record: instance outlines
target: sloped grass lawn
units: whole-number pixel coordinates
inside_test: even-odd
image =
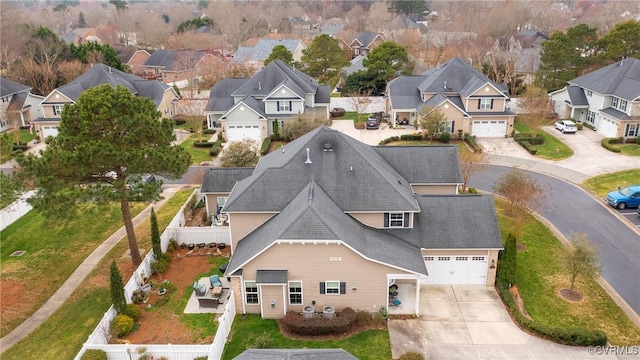
[[[280,332],[276,321],[271,319],[262,319],[256,314],[247,314],[244,319],[240,314],[236,316],[230,335],[230,339],[226,344],[222,359],[231,360],[249,348],[309,349],[328,348],[341,348],[361,360],[387,360],[392,358],[388,330],[368,330],[343,340],[314,341],[310,340],[291,340],[283,336]]]
[[[44,360],[73,359],[105,313],[111,305],[109,289],[109,266],[113,260],[119,261],[128,248],[126,236],[104,257],[65,303],[56,312],[31,334],[2,354],[2,359],[39,359]],[[159,228],[162,232],[186,200],[193,190],[189,189],[179,191],[160,208],[156,210]],[[150,225],[148,219],[137,225],[136,230],[140,247],[150,249]],[[93,219],[83,216],[77,220],[84,224],[88,223]],[[44,284],[45,275],[35,283],[39,286]],[[123,273],[123,281],[127,281],[130,274]],[[106,237],[98,241],[103,241]]]
[[[640,144],[634,143],[629,143],[627,144],[610,144],[612,147],[620,150],[620,154],[628,156],[640,156]],[[634,161],[636,160],[631,160]]]
[[[98,208],[92,205],[86,205],[79,217],[62,220],[47,220],[41,213],[31,211],[1,232],[2,246],[0,250],[1,271],[3,284],[8,282],[20,284],[20,295],[31,299],[21,304],[13,304],[12,308],[5,309],[7,316],[3,316],[1,330],[2,337],[12,330],[37,310],[62,284],[80,264],[94,249],[123,225],[123,221],[119,203]],[[141,203],[131,203],[131,211],[134,217],[148,205]],[[25,250],[25,254],[19,257],[9,256],[16,250]]]
[[[332,119],[337,120],[353,120],[355,124],[356,123],[365,123],[370,115],[372,114],[368,113],[360,113],[360,114],[359,118],[357,112],[353,111],[355,112],[345,112],[345,115],[341,117],[336,118],[332,118]]]
[[[583,183],[584,187],[596,194],[601,198],[605,197],[607,193],[615,190],[619,187],[624,187],[632,185],[640,185],[640,169],[635,169],[629,170],[605,174],[590,178]]]
[[[556,137],[541,129],[539,129],[537,133],[545,137],[545,143],[541,145],[532,145],[531,148],[537,150],[536,157],[551,160],[561,160],[569,157],[573,155],[573,150]],[[522,133],[531,133],[531,128],[525,124],[516,120],[514,126],[517,132]],[[571,136],[574,134],[563,134],[567,136]]]
[[[616,345],[640,345],[640,330],[617,305],[594,278],[577,277],[575,289],[584,296],[584,300],[577,303],[568,302],[559,297],[558,290],[562,288],[568,288],[570,284],[569,274],[562,265],[569,250],[542,224],[530,215],[518,242],[526,246],[526,250],[517,252],[517,285],[526,310],[537,322],[559,327],[577,327],[589,329],[601,329],[607,334],[609,343]],[[503,242],[510,231],[510,219],[504,216],[506,205],[503,201],[496,200]]]
[[[191,136],[180,144],[191,156],[193,165],[198,165],[204,162],[212,161],[215,157],[210,156],[209,151],[212,149],[208,147],[195,147],[193,144],[198,141],[199,138],[197,134],[192,134]],[[203,134],[202,141],[208,141],[212,135],[210,134]]]

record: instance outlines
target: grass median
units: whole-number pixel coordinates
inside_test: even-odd
[[[601,198],[605,197],[607,193],[615,190],[619,187],[624,187],[632,185],[640,185],[640,169],[633,169],[600,175],[589,179],[584,182],[583,186]]]
[[[545,140],[544,144],[538,145],[530,145],[531,149],[537,150],[536,157],[551,160],[562,160],[571,156],[574,154],[573,150],[556,137],[543,130],[539,129],[537,134],[544,136]],[[531,128],[522,122],[516,120],[514,126],[517,132],[531,134]],[[573,135],[564,134],[568,137]]]
[[[108,309],[111,304],[109,289],[109,267],[112,261],[120,259],[129,247],[124,237],[96,266],[78,288],[73,292],[71,296],[59,309],[38,328],[17,344],[3,353],[1,358],[12,359],[72,359]],[[186,189],[179,191],[160,208],[156,212],[160,231],[164,230],[194,189]],[[135,228],[140,248],[150,249],[150,226],[148,218]],[[92,222],[100,223],[105,221],[88,218],[84,215],[76,220],[87,226]],[[34,283],[39,287],[46,283],[47,275],[46,273]],[[59,260],[51,266],[62,266],[65,260]],[[83,227],[77,226],[77,232],[84,232]],[[103,237],[96,241],[101,242],[113,232]],[[130,274],[123,273],[126,282]]]

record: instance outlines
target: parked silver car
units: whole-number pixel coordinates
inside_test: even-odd
[[[555,122],[555,128],[559,130],[563,133],[574,133],[577,131],[577,127],[575,123],[573,121],[567,120],[561,120],[557,122]]]

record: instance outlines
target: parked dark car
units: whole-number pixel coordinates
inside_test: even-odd
[[[379,121],[374,117],[369,117],[367,120],[366,125],[366,129],[378,129],[379,127]]]

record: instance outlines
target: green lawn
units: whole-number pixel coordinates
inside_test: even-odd
[[[569,287],[569,273],[564,269],[562,261],[566,256],[568,250],[544,225],[530,216],[522,231],[519,242],[527,248],[523,251],[517,251],[517,285],[524,302],[525,308],[535,321],[553,326],[566,327],[580,327],[590,329],[601,329],[607,334],[609,342],[615,345],[640,345],[640,330],[617,305],[603,288],[592,278],[585,279],[580,277],[576,280],[576,289],[586,297],[579,303],[570,303],[560,298],[557,293],[559,289]],[[504,240],[509,232],[510,220],[504,216],[505,203],[497,201],[500,227]]]
[[[280,332],[276,320],[262,319],[256,314],[249,314],[244,318],[240,315],[236,316],[222,359],[231,360],[249,348],[261,347],[295,349],[312,348],[342,348],[360,360],[391,359],[391,353],[389,336],[387,330],[368,330],[343,340],[314,341],[310,340],[291,340],[283,336]]]
[[[112,261],[121,259],[123,254],[129,248],[124,238],[97,265],[73,294],[55,313],[33,332],[13,347],[3,353],[2,357],[8,359],[71,359],[75,356],[110,306],[111,302],[108,286],[109,267]],[[156,212],[160,231],[164,230],[191,193],[193,189],[179,191],[160,208]],[[149,220],[147,219],[136,227],[136,233],[139,238],[140,248],[150,249]],[[93,222],[99,222],[92,218],[83,216],[79,221],[81,225],[88,226]],[[42,280],[49,279],[47,275],[42,275],[38,280],[30,283],[37,283],[39,289],[48,282]],[[128,280],[129,274],[123,274],[124,281]],[[79,236],[83,231],[78,230],[75,236]],[[196,322],[201,321],[196,319],[187,321]],[[107,238],[103,236],[99,242]],[[77,229],[84,229],[80,225]]]
[[[603,198],[608,193],[620,187],[625,187],[631,185],[640,185],[640,169],[636,169],[632,170],[628,170],[600,175],[589,179],[584,182],[583,186],[600,197]]]
[[[190,137],[180,144],[191,156],[192,160],[192,164],[198,165],[204,162],[212,161],[215,157],[210,156],[209,152],[212,148],[202,147],[194,147],[193,144],[198,141],[198,135],[193,133]],[[208,141],[212,134],[204,134],[202,137],[202,141]]]
[[[26,303],[11,311],[12,316],[3,318],[1,329],[2,336],[13,329],[39,308],[62,284],[84,259],[101,243],[123,225],[123,220],[119,205],[115,204],[99,208],[91,205],[85,206],[81,216],[64,221],[58,220],[48,220],[41,214],[35,211],[31,211],[1,232],[2,246],[0,250],[0,260],[2,264],[2,277],[3,283],[11,282],[20,284],[22,290],[34,300],[32,304]],[[132,203],[131,211],[134,216],[141,212],[147,205],[142,203]],[[25,250],[25,255],[18,257],[9,256],[16,250]],[[33,291],[33,285],[37,286],[37,291]]]
[[[640,144],[635,143],[632,143],[628,144],[609,144],[614,148],[616,148],[620,150],[620,154],[628,156],[640,156]]]
[[[545,159],[552,160],[561,160],[569,157],[573,155],[573,150],[557,138],[543,130],[539,129],[538,133],[545,137],[545,143],[541,145],[534,145],[530,148],[537,150],[537,154],[535,156]],[[531,129],[525,124],[516,120],[514,126],[517,132],[522,133],[531,133]]]
[[[355,112],[346,112],[344,116],[338,118],[334,118],[334,120],[353,120],[355,124],[356,123],[365,123],[367,119],[371,114],[369,113],[361,113],[358,119],[358,114]]]
[[[20,142],[21,144],[25,144],[34,139],[36,136],[35,129],[31,134],[29,129],[21,129],[19,130],[20,134]]]

